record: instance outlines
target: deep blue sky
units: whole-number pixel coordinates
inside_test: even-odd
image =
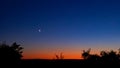
[[[33,48],[33,50],[37,48],[40,49],[51,48],[68,48],[66,47],[76,48],[80,47],[81,48],[97,48],[101,47],[112,48],[118,48],[120,44],[120,1],[118,0],[1,0],[0,3],[0,41],[6,41],[7,43],[11,42],[10,43],[15,41],[22,44],[26,49]],[[41,28],[41,32],[37,31]]]

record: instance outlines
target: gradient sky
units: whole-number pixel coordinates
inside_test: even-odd
[[[94,53],[96,53],[100,50],[116,49],[117,50],[120,46],[120,1],[118,0],[0,0],[0,42],[6,41],[6,43],[11,44],[16,41],[19,45],[20,43],[24,48],[24,58],[45,58],[49,59],[54,58],[54,54],[58,54],[62,51],[65,57],[66,58],[80,58],[80,53],[81,55],[82,50],[86,49],[91,48]],[[41,32],[38,32],[40,28]]]

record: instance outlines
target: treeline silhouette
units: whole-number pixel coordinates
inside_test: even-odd
[[[21,63],[21,58],[23,57],[22,54],[23,52],[22,51],[23,47],[22,47],[15,42],[11,45],[8,45],[4,43],[0,44],[0,65],[4,65],[4,64],[8,65],[9,64],[13,65]]]
[[[87,63],[91,63],[100,64],[120,64],[120,50],[119,48],[117,52],[113,50],[107,51],[102,51],[101,50],[100,55],[96,54],[90,54],[91,49],[86,50],[88,51],[83,50],[82,56]]]
[[[37,66],[35,65],[40,65],[40,64],[42,65],[47,64],[51,65],[50,64],[54,66],[55,65],[79,65],[94,64],[120,64],[120,49],[118,49],[118,51],[111,50],[109,51],[100,51],[100,52],[99,56],[98,54],[92,54],[90,53],[91,49],[85,50],[83,50],[82,54],[81,54],[83,58],[84,59],[79,60],[81,59],[75,60],[70,59],[72,60],[70,60],[64,59],[64,57],[63,53],[60,53],[60,56],[59,54],[55,54],[56,59],[54,60],[41,60],[43,59],[39,60],[41,59],[33,60],[26,60],[22,59],[23,55],[22,57],[23,50],[22,52],[23,48],[23,47],[15,42],[11,45],[8,45],[4,43],[0,44],[0,66],[4,64],[6,65],[10,64],[14,66],[15,65],[19,65],[17,64],[24,65],[30,65],[28,66],[33,65]]]

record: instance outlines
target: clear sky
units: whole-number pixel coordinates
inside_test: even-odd
[[[80,58],[80,53],[81,55],[82,50],[90,48],[92,48],[93,52],[97,52],[100,50],[112,49],[116,49],[117,50],[120,46],[120,1],[118,0],[0,0],[0,42],[5,41],[6,41],[6,43],[10,44],[15,41],[20,44],[24,47],[24,58],[54,58],[54,54],[58,54],[62,51],[65,57],[66,58]]]

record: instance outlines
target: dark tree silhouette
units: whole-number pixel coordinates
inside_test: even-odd
[[[20,59],[21,61],[22,55],[22,50],[23,48],[15,42],[15,44],[14,42],[11,46],[4,43],[2,44],[0,44],[0,63],[4,63],[6,64],[9,63],[7,64],[13,63],[11,64],[15,63],[19,63]]]
[[[118,50],[118,54],[117,54],[119,61],[120,59],[120,47]]]
[[[84,49],[82,55],[83,59],[88,59],[88,58],[90,55],[91,48],[89,48],[86,52]]]
[[[119,59],[119,52],[117,55],[117,52],[112,50],[107,52],[105,51],[101,51],[101,53],[100,53],[102,61],[108,63],[118,63]]]
[[[120,64],[120,50],[119,48],[117,53],[117,51],[109,50],[111,51],[102,51],[101,50],[100,55],[94,54],[90,54],[90,50],[92,49],[88,49],[87,51],[83,50],[82,56],[86,62],[90,63],[90,64],[94,63],[97,64],[95,63],[102,64]]]
[[[96,54],[92,54],[90,55],[89,55],[87,59],[90,60],[95,61],[99,61],[100,60],[100,56]]]

